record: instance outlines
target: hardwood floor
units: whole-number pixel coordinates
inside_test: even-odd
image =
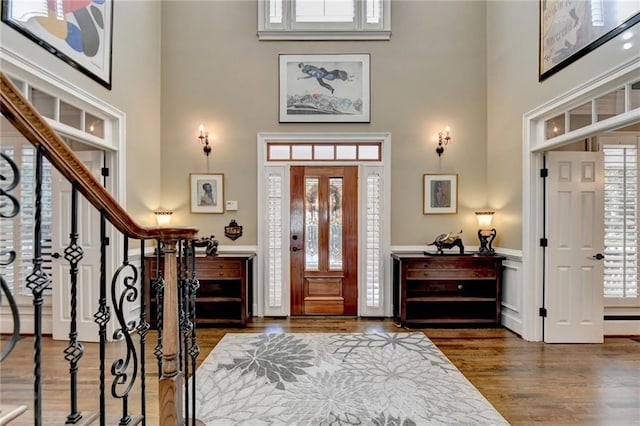
[[[506,329],[443,329],[428,328],[421,329],[512,425],[542,424],[565,425],[627,425],[640,424],[640,342],[628,337],[607,337],[604,344],[596,345],[530,343]],[[227,332],[367,332],[376,331],[403,332],[417,329],[400,329],[390,320],[318,317],[286,319],[253,319],[247,328],[204,328],[197,331],[201,350],[198,365]],[[0,375],[1,403],[3,407],[26,404],[29,410],[11,425],[33,424],[32,337],[24,337],[9,358],[2,363]],[[63,352],[68,342],[44,339],[43,387],[45,398],[43,413],[45,424],[63,424],[69,406],[68,385],[68,368]],[[94,410],[98,408],[97,375],[97,344],[85,344],[85,353],[81,361],[78,385],[80,397],[79,406],[81,410]],[[147,409],[150,425],[157,424],[157,366],[151,352],[156,339],[152,332],[148,338],[147,375]],[[116,357],[123,356],[121,343],[108,344],[108,368]],[[139,405],[134,394],[129,405],[131,412],[139,412]],[[109,400],[109,411],[117,415],[122,406]]]

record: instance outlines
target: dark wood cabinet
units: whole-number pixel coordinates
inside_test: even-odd
[[[428,326],[435,325],[476,325],[499,326],[501,322],[501,302],[502,262],[505,258],[500,256],[458,255],[431,255],[403,253],[392,255],[393,268],[394,304],[394,317],[403,326],[408,324]]]
[[[252,305],[253,261],[255,254],[222,253],[217,256],[197,256],[195,270],[200,286],[196,293],[196,325],[234,324],[245,326],[252,313]],[[156,293],[149,283],[155,278],[157,259],[154,255],[144,259],[145,264],[146,308],[150,324],[155,328],[157,315]],[[163,260],[161,259],[159,267],[163,268]]]

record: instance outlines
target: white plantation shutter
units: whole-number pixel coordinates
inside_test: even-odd
[[[605,184],[604,197],[605,230],[604,296],[608,298],[638,298],[638,157],[636,145],[607,145],[603,145],[604,159]]]
[[[383,303],[384,264],[383,223],[383,168],[375,166],[364,166],[360,168],[361,180],[365,187],[360,190],[364,197],[361,202],[366,210],[361,228],[364,246],[361,251],[361,262],[365,267],[360,271],[361,290],[365,292],[364,306],[359,310],[360,316],[384,316]]]
[[[19,145],[13,146],[2,146],[2,152],[13,160],[20,171],[20,184],[10,193],[20,201],[20,212],[16,217],[9,219],[2,219],[0,227],[0,251],[4,253],[15,249],[17,257],[12,265],[2,266],[0,271],[13,293],[29,295],[30,291],[26,286],[26,279],[33,269],[33,260],[35,246],[34,233],[35,217],[35,148],[30,145]],[[43,165],[42,204],[41,219],[43,270],[50,275],[51,269],[52,188],[51,164],[45,159]],[[10,176],[10,167],[3,160],[0,172],[2,176]],[[2,208],[7,209],[12,207],[7,203]]]
[[[265,176],[266,212],[264,222],[267,233],[265,252],[264,274],[266,294],[265,315],[287,315],[285,299],[289,296],[285,284],[289,277],[288,264],[288,247],[286,243],[286,231],[283,227],[283,215],[288,214],[284,209],[288,209],[288,197],[284,190],[289,188],[285,185],[286,174],[283,167],[267,167]]]

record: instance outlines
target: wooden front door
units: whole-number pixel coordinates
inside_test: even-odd
[[[291,259],[291,315],[357,315],[357,167],[292,166],[291,173],[290,255]]]

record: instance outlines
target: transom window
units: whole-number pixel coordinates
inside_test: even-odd
[[[258,0],[259,16],[259,22],[258,35],[261,40],[357,40],[365,39],[380,40],[388,40],[391,32],[390,22],[390,8],[391,0]]]

